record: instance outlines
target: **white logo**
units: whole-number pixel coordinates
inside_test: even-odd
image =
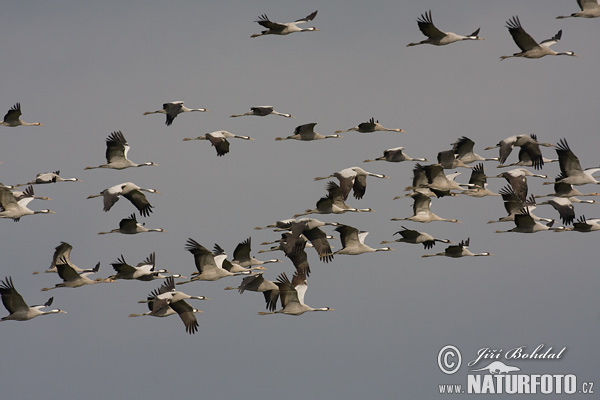
[[[526,346],[514,347],[507,351],[500,349],[482,348],[475,352],[478,357],[465,364],[472,369],[479,361],[486,360],[488,366],[467,370],[466,382],[447,382],[438,384],[439,394],[478,394],[482,395],[491,394],[519,395],[526,394],[594,394],[594,382],[588,381],[581,382],[576,375],[567,373],[554,374],[529,372],[530,368],[526,368],[525,373],[521,372],[521,368],[513,365],[508,365],[500,359],[511,363],[515,360],[536,360],[544,362],[558,361],[566,354],[566,346],[557,351],[550,347],[540,344],[532,350],[527,350]],[[438,353],[438,366],[443,373],[449,375],[455,374],[460,368],[462,363],[462,355],[458,348],[452,345],[445,345]]]
[[[479,369],[470,370],[473,371],[481,371],[485,370],[489,372],[491,374],[500,374],[504,373],[508,374],[509,372],[520,371],[520,368],[513,366],[509,366],[500,361],[494,361],[487,366]]]
[[[460,367],[462,362],[462,357],[460,352],[457,347],[451,345],[447,345],[440,350],[438,354],[438,365],[441,371],[449,375],[456,373]],[[452,361],[448,358],[457,358],[457,361]]]

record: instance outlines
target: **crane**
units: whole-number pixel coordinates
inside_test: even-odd
[[[227,131],[221,130],[208,133],[204,135],[193,138],[184,138],[183,141],[198,140],[208,140],[212,145],[215,149],[219,157],[224,155],[229,152],[230,144],[227,138],[237,138],[245,140],[254,140],[252,137],[246,136],[235,135]]]
[[[334,132],[336,134],[346,132],[355,131],[361,133],[370,133],[380,131],[397,132],[401,133],[405,133],[405,131],[399,128],[387,128],[381,125],[377,119],[377,121],[373,118],[372,118],[366,122],[363,122],[354,127],[344,130],[338,130]]]
[[[312,308],[304,303],[304,296],[307,289],[306,277],[296,272],[293,277],[291,282],[285,273],[280,274],[276,282],[277,286],[279,287],[282,309],[280,310],[269,312],[259,312],[258,315],[278,314],[282,314],[298,316],[310,311],[333,311],[334,309],[330,307]]]
[[[561,172],[556,179],[554,183],[558,182],[573,185],[582,185],[590,183],[600,184],[593,175],[596,172],[600,171],[600,167],[587,168],[583,170],[578,158],[570,148],[566,140],[567,139],[561,139],[555,149],[559,158],[559,164]],[[554,184],[551,182],[544,182],[544,184]]]
[[[305,28],[298,27],[297,24],[305,23],[313,20],[317,14],[318,9],[306,17],[289,23],[281,23],[270,21],[266,14],[262,14],[255,22],[268,29],[263,31],[259,34],[254,34],[250,37],[253,38],[265,35],[286,35],[297,32],[318,31],[320,30],[315,27]]]
[[[70,256],[73,246],[66,242],[61,242],[57,247],[56,245],[53,255],[51,266],[42,273],[56,273],[57,269],[56,265],[58,261],[62,259],[74,269],[77,273],[88,272],[93,272],[93,269],[83,269],[78,267],[71,262]],[[41,273],[36,271],[32,273],[35,275]]]
[[[107,282],[114,282],[114,280],[110,278],[102,279],[98,278],[93,280],[86,276],[99,270],[100,263],[99,261],[91,272],[83,272],[79,273],[73,269],[64,257],[57,261],[56,267],[59,277],[64,281],[57,284],[53,287],[47,288],[43,288],[42,291],[46,291],[57,288],[63,287],[76,288],[86,285]]]
[[[364,243],[365,239],[369,232],[364,231],[360,231],[356,228],[348,225],[340,225],[335,228],[336,231],[340,233],[340,238],[342,245],[342,249],[336,251],[335,254],[357,255],[369,252],[388,251],[392,251],[393,249],[389,247],[377,248],[372,248]]]
[[[365,160],[362,162],[384,161],[391,162],[414,161],[426,162],[429,161],[425,158],[414,158],[409,156],[404,153],[404,147],[394,147],[396,148],[391,148],[384,150],[382,157],[379,157],[372,160],[370,159]]]
[[[556,19],[561,19],[573,17],[590,18],[595,18],[600,17],[600,5],[598,0],[577,0],[577,3],[581,10],[580,12],[573,13],[569,15],[556,17]]]
[[[549,47],[556,43],[562,38],[562,30],[559,30],[557,34],[551,38],[543,41],[538,44],[522,27],[518,16],[514,16],[511,20],[507,21],[506,26],[518,47],[521,49],[521,52],[510,55],[500,57],[501,60],[513,57],[521,57],[535,59],[543,57],[547,55],[558,55],[577,56],[574,52],[570,51],[562,52],[556,52]]]
[[[135,212],[128,217],[122,219],[119,223],[119,228],[114,229],[108,232],[99,232],[98,234],[120,233],[123,234],[135,234],[149,232],[167,232],[162,228],[146,228],[143,223],[137,222]]]
[[[161,274],[170,272],[165,269],[155,269],[155,252],[153,252],[146,259],[134,266],[128,264],[124,259],[123,255],[115,262],[111,263],[111,265],[117,274],[109,277],[114,280],[120,279],[129,280],[149,281],[157,279],[165,279],[169,277]],[[178,274],[173,274],[172,278],[184,278]]]
[[[240,294],[247,290],[250,291],[259,292],[263,293],[266,303],[266,308],[271,311],[275,311],[277,301],[279,297],[279,288],[277,284],[264,278],[262,272],[243,278],[242,283],[237,287],[225,287],[224,290],[233,290],[237,289]]]
[[[27,182],[29,183],[15,185],[16,187],[28,185],[41,184],[46,184],[58,182],[70,182],[68,181],[77,182],[81,182],[81,180],[77,178],[64,178],[60,177],[60,171],[56,170],[58,171],[42,173],[38,173],[33,181]]]
[[[168,310],[170,309],[177,313],[184,324],[188,333],[193,334],[197,332],[199,325],[194,314],[202,311],[193,309],[185,300],[187,299],[210,300],[204,296],[191,296],[175,289],[174,277],[168,277],[159,288],[152,291],[145,301],[140,301],[137,303],[148,303],[149,307],[152,311],[141,315],[148,315],[160,317],[165,317],[174,313]],[[129,316],[138,316],[136,313]]]
[[[538,222],[531,216],[528,208],[523,208],[519,213],[514,215],[514,221],[516,226],[510,230],[504,231],[498,230],[494,232],[499,233],[513,232],[526,233],[535,233],[540,231],[553,230],[564,230],[564,228],[551,228],[555,220],[551,220],[549,223],[545,224]]]
[[[484,168],[483,163],[476,164],[472,170],[470,179],[467,185],[469,188],[462,193],[473,197],[500,196],[500,194],[490,191],[487,187],[487,177]]]
[[[534,169],[541,169],[544,163],[544,159],[541,153],[540,146],[549,147],[555,147],[554,144],[548,143],[540,143],[537,139],[537,135],[533,134],[528,135],[524,134],[519,135],[514,135],[502,140],[495,145],[486,148],[483,150],[488,150],[496,148],[499,148],[499,155],[498,162],[503,165],[514,147],[520,147],[527,155]]]
[[[121,131],[115,131],[110,134],[106,141],[106,156],[107,164],[103,164],[95,167],[89,166],[84,168],[87,169],[106,168],[120,170],[132,167],[157,166],[154,162],[147,162],[140,164],[135,163],[128,159],[127,155],[130,149],[130,145],[129,145]]]
[[[107,213],[119,199],[122,196],[129,200],[140,212],[141,215],[147,217],[152,211],[153,206],[151,205],[142,191],[159,194],[159,190],[148,188],[142,188],[131,182],[123,182],[125,183],[118,184],[104,190],[98,194],[88,196],[87,199],[99,197],[103,196],[103,210]]]
[[[460,223],[457,219],[446,219],[439,216],[431,212],[430,208],[431,204],[431,199],[426,195],[417,191],[418,192],[413,192],[410,196],[414,199],[413,208],[413,215],[409,217],[405,218],[391,218],[392,221],[408,220],[416,222],[428,223],[434,221],[443,221],[447,222]]]
[[[340,138],[341,136],[337,134],[329,135],[323,135],[318,133],[314,131],[314,127],[315,127],[317,123],[308,123],[296,127],[293,135],[285,137],[276,137],[275,141],[290,140],[311,141],[316,140],[332,138]]]
[[[419,19],[417,19],[419,29],[428,38],[419,42],[413,43],[409,43],[406,47],[410,47],[422,44],[430,44],[438,46],[448,45],[455,42],[467,40],[483,40],[483,38],[479,37],[480,28],[479,28],[471,34],[467,36],[457,34],[450,32],[444,32],[435,27],[432,21],[431,10],[421,15]]]
[[[447,243],[454,243],[447,239],[438,239],[427,233],[414,230],[402,226],[403,229],[394,233],[393,235],[400,234],[402,237],[393,241],[382,241],[381,244],[384,244],[397,242],[401,242],[413,244],[423,244],[425,249],[429,249],[433,247],[436,242]]]
[[[194,240],[189,237],[185,249],[193,255],[196,268],[199,273],[192,277],[191,280],[177,283],[178,285],[200,280],[205,281],[215,281],[228,276],[247,275],[251,273],[249,270],[236,273],[231,272],[223,268],[223,263],[226,259],[227,255],[223,254],[216,255]]]
[[[346,200],[350,191],[353,190],[353,194],[356,199],[362,199],[366,191],[366,182],[367,176],[371,176],[382,179],[389,179],[387,175],[368,172],[359,167],[349,167],[336,172],[331,175],[324,177],[318,177],[314,178],[315,181],[322,180],[334,177],[338,179],[340,183],[340,187],[343,195],[343,199]]]
[[[444,256],[452,258],[459,258],[467,256],[490,256],[494,254],[488,252],[478,253],[473,253],[469,250],[470,238],[466,239],[468,240],[462,241],[458,244],[452,245],[447,247],[444,252],[435,254],[428,254],[420,256],[423,258],[437,256]]]
[[[275,259],[271,259],[263,261],[259,260],[255,258],[250,255],[251,249],[251,236],[244,241],[239,243],[234,250],[233,255],[233,259],[232,263],[237,264],[245,268],[251,267],[253,269],[265,269],[261,266],[268,263],[277,263],[282,261]]]
[[[38,122],[31,123],[25,122],[20,119],[21,114],[21,107],[20,103],[16,103],[5,115],[3,120],[0,125],[9,127],[26,126],[42,126],[42,124]]]
[[[163,109],[158,110],[150,112],[144,112],[143,115],[155,114],[157,113],[166,114],[166,119],[165,123],[167,126],[171,126],[174,120],[180,113],[187,112],[205,112],[209,111],[205,108],[192,109],[185,107],[183,101],[174,101],[174,102],[163,103]]]
[[[577,221],[573,223],[573,227],[564,229],[569,231],[576,231],[584,233],[600,230],[600,218],[587,219],[582,214]]]
[[[54,309],[47,311],[40,310],[45,307],[49,307],[53,301],[53,297],[50,298],[45,304],[41,305],[28,306],[22,297],[15,288],[11,277],[6,277],[0,284],[0,293],[4,307],[8,310],[9,315],[0,319],[0,321],[14,320],[19,321],[26,321],[34,318],[38,316],[59,313],[67,313],[60,309]]]
[[[295,219],[300,216],[316,213],[319,214],[339,214],[347,212],[369,212],[373,210],[369,208],[359,209],[347,205],[344,200],[343,192],[339,185],[332,181],[327,184],[328,195],[319,199],[316,204],[316,209],[308,209],[303,213],[294,214]]]
[[[254,106],[256,107],[251,107],[251,111],[241,114],[235,115],[231,115],[230,117],[253,116],[259,116],[276,115],[288,118],[296,118],[290,114],[286,113],[282,113],[275,111],[273,106]]]
[[[28,215],[54,213],[56,212],[46,209],[33,211],[27,207],[29,202],[34,199],[33,194],[33,189],[30,185],[29,190],[30,196],[17,200],[9,188],[4,186],[0,186],[0,218],[10,218],[17,222],[19,221],[21,217]]]

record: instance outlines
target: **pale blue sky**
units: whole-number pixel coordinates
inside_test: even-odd
[[[316,1],[145,1],[81,3],[67,0],[4,3],[0,19],[3,77],[0,114],[20,101],[25,121],[44,123],[42,127],[1,128],[0,183],[13,184],[29,181],[39,172],[60,170],[63,176],[81,178],[83,182],[36,186],[36,193],[55,200],[31,202],[31,209],[50,208],[57,213],[0,221],[3,276],[10,276],[28,304],[43,304],[50,294],[66,314],[41,317],[27,323],[3,322],[0,327],[3,340],[0,380],[3,397],[77,399],[194,397],[268,399],[333,398],[375,398],[438,399],[438,383],[466,383],[466,366],[451,378],[440,372],[435,359],[441,346],[455,344],[470,361],[481,347],[504,348],[544,345],[569,348],[561,361],[517,363],[525,373],[576,373],[580,381],[597,379],[599,313],[597,235],[572,233],[495,234],[513,225],[485,224],[506,214],[499,198],[434,198],[433,211],[442,216],[461,220],[463,224],[394,222],[388,219],[412,214],[409,199],[391,200],[410,184],[412,163],[361,163],[391,147],[404,146],[408,154],[432,159],[463,134],[474,140],[479,155],[497,155],[482,149],[514,134],[536,133],[541,141],[554,143],[565,137],[585,167],[598,166],[599,20],[554,19],[578,10],[574,0],[320,2]],[[231,255],[236,244],[252,235],[254,255],[263,241],[278,239],[279,233],[252,230],[311,208],[325,192],[325,182],[312,179],[355,165],[392,177],[387,180],[369,179],[365,198],[347,203],[376,212],[318,218],[348,224],[371,232],[366,241],[374,247],[405,225],[457,242],[470,237],[473,252],[492,251],[493,257],[461,259],[421,258],[422,254],[444,251],[443,243],[426,252],[422,247],[397,243],[393,252],[338,257],[325,265],[309,250],[311,268],[306,303],[314,307],[331,306],[336,311],[299,316],[257,316],[264,308],[262,294],[224,291],[242,280],[234,278],[185,285],[185,292],[212,298],[194,305],[201,309],[199,333],[190,336],[177,318],[126,318],[147,309],[138,302],[160,284],[122,281],[43,293],[39,289],[58,283],[58,276],[30,274],[49,266],[55,246],[63,240],[73,245],[72,261],[82,268],[101,262],[100,278],[113,273],[110,264],[121,255],[134,264],[156,251],[157,266],[188,276],[194,269],[192,256],[183,248],[188,237],[210,248],[217,242]],[[156,209],[144,222],[168,230],[163,234],[97,236],[97,232],[112,229],[135,209],[123,199],[105,214],[99,199],[86,200],[86,196],[127,180],[163,192],[148,197]],[[553,47],[557,51],[574,50],[580,57],[548,57],[538,60],[498,58],[519,51],[504,25],[515,14],[538,42],[563,29],[562,40]],[[327,135],[373,117],[388,127],[400,127],[408,133],[344,134],[344,138],[310,143],[273,141],[276,136],[290,136],[297,125],[317,121],[316,131]],[[105,137],[120,129],[131,145],[130,158],[137,162],[154,161],[160,166],[119,171],[83,169],[104,162]],[[467,35],[480,26],[483,41],[407,48],[405,44],[424,39],[415,20],[430,8],[437,28]],[[319,9],[313,24],[321,31],[249,39],[263,28],[252,21],[264,12],[274,21],[293,21]],[[223,129],[257,139],[252,141],[231,140],[231,153],[219,158],[207,142],[185,142],[181,139]],[[162,115],[141,116],[171,100],[184,100],[188,107],[206,107],[212,112],[181,115],[167,128]],[[229,119],[255,105],[268,105],[297,116],[293,120],[274,116]],[[264,273],[269,280],[294,269],[287,259]],[[599,217],[597,205],[576,204],[576,215]],[[546,194],[552,189],[534,178],[529,180],[530,194]],[[555,219],[558,215],[549,206],[540,206],[535,214]],[[553,178],[559,171],[557,164],[547,164],[542,171]],[[491,175],[501,172],[493,161],[484,164]],[[497,192],[506,182],[491,179],[490,188]],[[469,171],[461,170],[460,182],[468,181]],[[543,148],[545,157],[555,158],[554,150]],[[581,191],[597,191],[591,184]]]

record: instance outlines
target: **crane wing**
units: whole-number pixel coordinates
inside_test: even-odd
[[[0,283],[0,292],[4,306],[11,314],[19,310],[25,310],[29,308],[25,302],[20,294],[15,290],[11,277],[7,277],[4,281]]]
[[[317,14],[318,10],[315,11],[307,16],[307,17],[300,19],[299,19],[294,22],[299,23],[304,23],[313,20]]]
[[[445,33],[436,28],[432,21],[431,10],[421,15],[421,17],[417,20],[419,28],[424,35],[430,38],[438,37],[447,35]]]
[[[510,33],[518,47],[523,51],[526,51],[534,48],[538,46],[538,44],[522,27],[518,16],[514,16],[511,20],[507,21],[506,27],[508,28]]]
[[[5,115],[4,118],[4,122],[8,123],[10,124],[18,121],[20,116],[22,115],[20,105],[20,103],[16,103]]]
[[[560,39],[562,35],[562,30],[559,30],[557,34],[551,38],[545,40],[540,43],[541,46],[549,47],[557,43]]]
[[[256,22],[262,26],[271,30],[277,31],[278,30],[282,30],[286,28],[286,25],[281,23],[270,21],[266,14],[261,14],[255,22]]]

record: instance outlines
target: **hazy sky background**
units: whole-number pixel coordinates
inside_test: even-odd
[[[476,153],[495,157],[498,152],[482,150],[513,134],[536,133],[541,141],[554,143],[565,137],[585,168],[598,165],[599,20],[554,19],[578,11],[576,1],[329,1],[127,1],[79,2],[67,1],[5,2],[0,15],[2,81],[1,114],[20,101],[25,122],[43,122],[43,127],[1,128],[0,183],[15,184],[32,180],[37,173],[60,170],[63,177],[79,177],[83,182],[36,186],[35,193],[54,199],[30,203],[32,209],[51,208],[56,214],[24,217],[19,223],[1,219],[2,277],[10,276],[28,304],[41,304],[54,295],[54,305],[68,314],[44,316],[25,323],[5,322],[0,327],[3,342],[0,381],[3,398],[190,398],[377,398],[438,399],[438,383],[466,383],[467,366],[451,377],[440,372],[436,359],[439,349],[450,343],[460,348],[465,363],[481,348],[568,347],[561,361],[516,361],[523,373],[575,373],[579,382],[597,380],[599,311],[597,233],[495,234],[495,230],[513,228],[513,223],[487,225],[486,221],[506,215],[500,197],[433,199],[432,211],[443,217],[460,219],[463,224],[392,222],[389,218],[411,216],[411,199],[391,200],[410,184],[413,162],[362,164],[392,147],[404,146],[408,155],[432,159],[463,134],[476,142]],[[312,180],[353,165],[392,177],[387,180],[370,179],[363,200],[348,199],[349,205],[376,210],[372,213],[316,216],[323,221],[339,221],[371,232],[366,242],[375,248],[403,225],[458,242],[470,236],[472,252],[494,252],[494,257],[421,259],[422,254],[444,251],[443,243],[426,252],[421,246],[394,243],[396,251],[337,257],[329,264],[321,263],[312,249],[308,251],[311,270],[305,302],[314,307],[332,306],[335,311],[300,316],[257,316],[264,308],[263,295],[222,290],[240,283],[239,277],[184,285],[184,292],[212,298],[192,305],[203,310],[197,335],[187,335],[179,318],[127,318],[127,314],[147,311],[141,301],[161,282],[123,281],[43,293],[39,290],[59,282],[57,274],[31,275],[49,267],[55,247],[63,240],[73,245],[72,262],[83,268],[102,262],[98,277],[107,277],[120,254],[134,266],[155,251],[158,267],[189,276],[194,269],[192,255],[183,248],[189,237],[211,249],[216,242],[231,255],[236,244],[251,236],[255,255],[261,242],[278,239],[279,233],[253,230],[313,207],[324,194],[326,182]],[[111,229],[136,209],[122,199],[106,214],[99,199],[86,200],[86,196],[127,180],[163,193],[147,195],[155,211],[141,220],[168,233],[96,235]],[[548,57],[536,60],[498,58],[518,51],[504,23],[517,14],[527,32],[540,42],[564,29],[555,51],[575,51],[580,57]],[[313,142],[275,141],[276,136],[290,136],[297,125],[317,121],[316,131],[326,135],[373,118],[388,127],[404,129],[407,133],[345,134],[343,138]],[[159,167],[84,171],[84,166],[104,164],[105,137],[120,129],[132,147],[128,157],[136,162],[155,161]],[[407,43],[424,40],[415,20],[430,8],[439,29],[467,35],[479,27],[484,41],[406,48]],[[273,21],[290,22],[319,9],[316,19],[305,26],[316,26],[321,31],[249,39],[263,28],[252,21],[265,12]],[[181,139],[222,129],[257,139],[253,141],[231,140],[231,153],[219,158],[208,142],[185,142]],[[172,100],[184,100],[188,108],[207,107],[211,113],[183,113],[167,128],[163,115],[141,116]],[[254,106],[268,104],[296,116],[295,120],[275,116],[228,118]],[[291,275],[294,267],[288,260],[269,267],[264,276],[274,281],[281,271]],[[575,204],[577,216],[599,217],[598,205]],[[529,191],[535,195],[553,192],[540,179],[529,178]],[[550,206],[540,206],[535,214],[553,219],[559,216]],[[543,172],[553,178],[560,172],[557,163],[544,165]],[[488,187],[496,192],[507,182],[494,178]],[[488,174],[501,173],[494,162],[485,163]],[[459,182],[468,182],[469,171],[461,168]],[[543,148],[545,157],[555,158],[555,150]],[[599,189],[590,184],[579,189],[588,193]]]

